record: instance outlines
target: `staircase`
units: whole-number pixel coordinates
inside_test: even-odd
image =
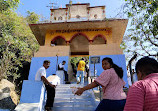
[[[81,96],[74,95],[72,92],[72,88],[75,87],[83,87],[83,85],[80,85],[75,83],[73,84],[62,84],[57,86],[56,89],[56,93],[54,103],[53,111],[93,111],[96,109],[97,105],[94,94],[92,90],[88,90],[84,92]],[[23,82],[23,86],[20,102],[15,109],[15,111],[44,111],[45,102],[46,102],[44,95],[46,94],[45,91],[45,89],[42,82],[30,81],[28,80]]]
[[[96,109],[97,105],[95,101],[95,98],[92,90],[85,91],[81,96],[74,95],[72,92],[72,87],[82,87],[82,85],[74,84],[62,84],[56,87],[56,93],[54,103],[53,111],[94,111]]]

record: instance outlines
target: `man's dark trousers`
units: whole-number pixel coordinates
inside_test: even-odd
[[[55,94],[55,88],[54,88],[49,85],[45,85],[47,92],[47,98],[45,107],[53,107],[54,100]]]
[[[67,71],[63,70],[64,72],[65,77],[65,81],[68,81],[68,76]]]

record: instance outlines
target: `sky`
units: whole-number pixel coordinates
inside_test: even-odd
[[[51,6],[50,2],[51,3],[57,3],[53,6],[57,6],[60,7],[65,8],[65,5],[69,3],[69,0],[20,0],[20,2],[19,6],[17,10],[17,13],[23,16],[24,16],[28,15],[26,13],[27,11],[34,12],[42,17],[45,17],[42,19],[49,19],[50,17],[50,7],[46,7],[49,6]],[[116,15],[121,12],[121,7],[125,0],[72,0],[73,3],[79,3],[77,2],[84,3],[90,3],[90,6],[101,6],[105,5],[106,7],[105,11],[106,13],[106,17],[109,18],[121,18],[117,16]]]

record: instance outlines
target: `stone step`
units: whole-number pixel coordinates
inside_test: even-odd
[[[90,102],[86,103],[86,101],[84,102],[64,102],[56,103],[55,102],[54,107],[62,107],[60,106],[69,107],[93,107],[93,104]]]
[[[82,107],[78,108],[74,107],[56,107],[52,110],[57,111],[94,111],[95,109],[94,107],[90,107],[92,108],[88,107]]]
[[[63,84],[56,87],[56,93],[55,97],[53,110],[56,111],[94,111],[97,105],[95,101],[95,98],[92,90],[85,91],[81,96],[74,95],[72,92],[72,88],[75,87],[83,87],[83,85],[75,84]]]

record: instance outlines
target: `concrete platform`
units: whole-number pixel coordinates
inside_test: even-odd
[[[15,111],[39,111],[39,103],[19,103],[17,107],[16,106]]]

